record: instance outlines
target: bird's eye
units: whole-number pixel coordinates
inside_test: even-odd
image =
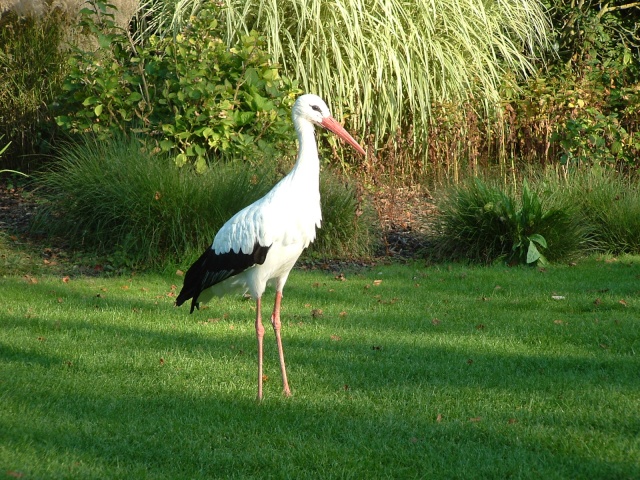
[[[322,113],[321,108],[319,106],[315,105],[314,104],[311,108],[315,111],[319,113]]]

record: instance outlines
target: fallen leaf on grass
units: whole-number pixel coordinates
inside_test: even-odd
[[[335,276],[334,278],[339,281],[345,281],[346,279],[344,274],[343,273],[339,273],[341,274]]]
[[[443,415],[439,413],[436,418],[436,422],[441,423],[443,418],[442,416]]]
[[[312,317],[315,318],[319,317],[323,315],[323,310],[321,309],[313,309],[311,312]]]
[[[374,280],[373,283],[374,286],[379,286],[382,282],[382,280],[380,279],[376,279],[378,280]]]
[[[163,359],[162,356],[159,360],[160,365],[163,366],[165,363],[164,357]]]
[[[69,283],[70,279],[70,277],[68,276],[66,276],[62,278],[62,282],[65,283]]]
[[[331,335],[330,337],[332,341],[340,341],[341,339],[341,337],[337,335]]]
[[[176,275],[179,276],[183,276],[184,274],[184,272],[178,269],[176,272]]]
[[[6,472],[6,475],[13,478],[21,478],[25,475],[21,472],[15,471],[11,471],[11,470]]]
[[[469,418],[469,422],[471,422],[476,423],[481,421],[482,419],[482,417],[478,416],[479,417],[475,417]]]
[[[347,312],[345,311],[341,311],[339,314],[340,317],[343,318],[347,316]]]
[[[28,283],[33,284],[37,284],[38,282],[38,280],[36,278],[32,277],[29,275],[24,275],[24,277],[27,282]]]
[[[441,321],[437,318],[433,318],[431,321],[432,325],[437,326],[441,324]]]
[[[627,306],[628,306],[626,301],[623,299],[622,299],[617,302],[626,307]]]

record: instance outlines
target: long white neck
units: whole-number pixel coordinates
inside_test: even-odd
[[[294,125],[297,133],[299,146],[298,158],[291,172],[292,176],[304,175],[306,183],[307,181],[310,188],[319,183],[319,161],[318,152],[314,129],[314,125],[309,121],[298,118]]]

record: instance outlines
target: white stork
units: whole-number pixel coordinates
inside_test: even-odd
[[[233,291],[249,292],[256,303],[256,317],[255,324],[258,346],[258,400],[262,400],[263,366],[263,342],[264,330],[261,317],[261,299],[267,284],[275,283],[276,293],[271,322],[275,333],[285,396],[291,395],[287,379],[281,336],[280,308],[283,289],[290,272],[301,253],[315,239],[317,227],[321,226],[321,214],[319,184],[319,160],[313,125],[324,127],[333,132],[364,155],[365,151],[347,131],[332,117],[326,103],[316,95],[306,94],[297,99],[292,110],[292,118],[299,142],[298,158],[291,172],[282,179],[263,197],[235,214],[217,233],[212,244],[187,271],[182,289],[175,302],[178,307],[191,298],[191,313],[201,303],[209,301],[213,296],[220,296]]]

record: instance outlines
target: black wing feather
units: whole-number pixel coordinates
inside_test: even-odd
[[[189,299],[193,299],[190,312],[199,307],[198,298],[201,292],[214,285],[242,272],[253,265],[264,263],[270,246],[262,246],[256,242],[253,251],[247,254],[240,252],[231,251],[223,254],[216,254],[212,248],[208,248],[188,270],[186,274],[183,286],[176,300],[176,305],[179,306]]]

